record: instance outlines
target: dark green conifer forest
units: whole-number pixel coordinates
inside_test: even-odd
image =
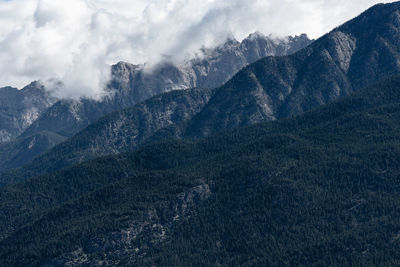
[[[105,157],[33,178],[0,189],[0,257],[2,266],[53,265],[66,259],[66,252],[83,251],[92,261],[108,259],[121,265],[192,266],[214,265],[233,266],[275,265],[308,266],[340,266],[399,265],[400,254],[400,77],[393,77],[328,105],[293,118],[241,128],[198,140],[169,140],[146,146],[136,151],[115,156]],[[115,246],[106,245],[114,240],[110,233],[139,228],[143,231],[130,241],[130,251],[116,251]]]

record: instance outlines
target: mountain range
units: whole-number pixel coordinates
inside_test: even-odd
[[[112,79],[107,89],[108,94],[101,102],[89,99],[82,99],[78,101],[66,100],[61,100],[50,108],[24,132],[21,136],[30,136],[42,131],[49,131],[67,137],[71,136],[102,116],[111,112],[132,106],[156,95],[169,91],[196,88],[214,88],[223,84],[242,68],[266,56],[273,55],[280,56],[295,52],[308,45],[312,42],[305,34],[299,36],[276,39],[258,33],[250,35],[240,43],[233,39],[228,39],[226,43],[213,49],[203,49],[202,55],[178,65],[168,62],[162,62],[148,70],[143,66],[120,62],[112,67]],[[58,118],[63,118],[62,124]]]
[[[4,111],[0,111],[0,116],[4,116],[3,125],[0,125],[0,170],[16,167],[28,162],[64,139],[70,137],[101,117],[111,112],[132,106],[160,93],[197,87],[206,88],[214,88],[224,83],[243,67],[259,59],[269,55],[284,55],[292,53],[306,46],[312,42],[305,34],[299,36],[282,38],[275,38],[256,33],[250,35],[240,43],[232,38],[223,44],[213,49],[203,49],[201,55],[186,61],[180,65],[164,62],[154,66],[150,72],[143,66],[121,62],[111,67],[112,79],[107,89],[108,95],[100,101],[91,99],[69,100],[65,99],[56,101],[38,82],[33,83],[22,90],[7,88],[0,90],[0,100],[4,97]],[[1,141],[10,141],[6,144],[2,144]]]
[[[111,266],[118,265],[133,266],[242,265],[246,266],[261,265],[373,265],[377,263],[388,266],[397,265],[399,253],[400,205],[398,196],[400,171],[400,77],[396,76],[328,105],[294,118],[242,128],[196,141],[173,140],[152,144],[132,152],[101,158],[37,177],[0,189],[0,258],[3,266],[23,266],[28,264],[38,266]]]
[[[198,138],[222,131],[261,122],[286,118],[328,103],[380,80],[400,72],[400,26],[399,3],[388,5],[377,5],[350,21],[328,33],[305,48],[289,56],[266,57],[242,69],[223,85],[211,91],[204,91],[205,97],[191,110],[186,107],[189,100],[198,97],[199,89],[184,91],[186,101],[180,106],[174,99],[175,92],[151,98],[131,108],[113,113],[99,120],[70,139],[37,158],[30,164],[21,169],[1,175],[0,183],[25,178],[46,171],[54,170],[97,157],[131,150],[140,145],[167,138]]]
[[[394,266],[399,265],[400,215],[399,203],[400,150],[400,2],[376,5],[296,52],[273,42],[276,56],[264,55],[250,64],[233,73],[232,57],[225,56],[214,62],[210,57],[197,58],[182,66],[160,65],[161,72],[146,73],[141,67],[121,62],[114,66],[109,96],[100,102],[88,99],[58,101],[45,110],[18,138],[1,146],[7,153],[0,155],[8,161],[0,175],[0,265],[15,266],[241,266]],[[219,84],[213,86],[199,83],[191,89],[178,85],[194,82],[183,77],[194,77],[200,81],[195,62],[203,66],[213,62],[221,69]],[[211,51],[204,49],[204,55],[229,51],[265,51],[243,43],[267,37],[254,33],[241,43],[230,40],[224,45]],[[139,81],[146,81],[150,91],[133,90]],[[37,151],[26,157],[26,146],[34,148],[36,143],[40,144]],[[213,82],[214,71],[208,72],[204,83]],[[154,80],[142,77],[159,73]],[[168,80],[161,77],[181,77],[175,80]],[[222,75],[228,70],[232,77]]]

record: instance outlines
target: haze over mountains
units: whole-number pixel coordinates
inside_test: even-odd
[[[40,119],[34,122],[32,126],[21,135],[26,136],[45,130],[66,136],[70,136],[100,117],[112,111],[129,107],[152,96],[169,91],[193,88],[214,88],[221,85],[231,78],[235,73],[245,66],[266,56],[275,55],[279,56],[293,53],[310,44],[311,40],[305,35],[276,40],[258,33],[251,35],[240,43],[234,39],[230,39],[224,44],[214,49],[206,49],[201,57],[190,60],[179,66],[167,62],[159,64],[149,71],[137,65],[121,62],[112,67],[112,78],[108,90],[111,94],[100,102],[84,98],[80,101],[61,101],[46,111]],[[63,124],[59,126],[59,117],[64,117]]]
[[[240,71],[228,82],[215,90],[202,91],[196,90],[163,95],[148,100],[132,108],[115,113],[103,118],[78,134],[35,160],[26,170],[53,170],[103,155],[113,154],[131,150],[142,144],[168,138],[184,138],[203,137],[220,131],[261,122],[279,119],[295,115],[332,101],[387,77],[400,72],[400,47],[396,44],[400,43],[398,3],[390,5],[378,5],[312,43],[311,45],[294,54],[281,57],[266,57],[252,64]],[[3,181],[31,175],[30,171],[17,172],[13,175],[3,174]],[[202,96],[195,105],[193,99],[199,99],[199,91]],[[56,118],[64,117],[57,113]]]
[[[152,96],[168,91],[186,89],[197,87],[206,88],[213,88],[223,84],[244,66],[266,56],[273,55],[281,56],[295,52],[313,42],[304,35],[279,39],[265,36],[259,33],[254,33],[241,42],[231,39],[219,47],[212,49],[204,49],[202,55],[177,66],[171,63],[161,63],[151,70],[127,63],[121,62],[112,67],[112,78],[108,90],[109,94],[102,100],[85,99],[75,100],[56,100],[43,90],[34,89],[35,83],[21,91],[13,90],[13,94],[29,94],[29,98],[26,96],[12,99],[11,89],[0,91],[0,98],[7,102],[0,113],[5,119],[0,133],[3,141],[15,141],[11,143],[0,145],[0,169],[15,167],[27,162],[48,149],[65,138],[73,135],[102,116],[111,112],[132,106]],[[12,106],[13,109],[3,109],[7,106]],[[38,138],[43,142],[37,142]]]
[[[379,4],[313,42],[304,35],[275,41],[260,34],[253,34],[242,42],[228,40],[223,46],[204,51],[205,57],[193,59],[180,66],[168,64],[160,65],[149,73],[137,66],[121,62],[113,67],[113,78],[108,89],[110,93],[102,102],[87,99],[56,101],[13,141],[0,146],[0,182],[0,264],[7,266],[62,266],[135,265],[178,266],[199,265],[246,266],[263,265],[328,266],[398,265],[400,221],[399,199],[400,151],[400,1],[389,4]]]
[[[136,64],[148,62],[156,63],[166,55],[171,56],[173,62],[179,62],[189,54],[194,55],[202,46],[213,47],[221,43],[231,34],[241,40],[250,33],[258,30],[264,33],[271,33],[282,37],[305,32],[313,38],[317,38],[334,27],[359,14],[380,0],[327,0],[309,1],[275,0],[245,2],[241,0],[222,1],[170,0],[119,0],[111,2],[102,0],[71,0],[67,3],[60,0],[7,0],[1,2],[0,9],[0,62],[0,87],[9,86],[20,88],[34,80],[60,79],[65,85],[58,95],[78,98],[82,96],[94,96],[101,92],[104,84],[109,79],[109,66],[122,60]]]

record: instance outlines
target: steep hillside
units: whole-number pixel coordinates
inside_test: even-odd
[[[147,146],[137,151],[115,156],[102,158],[31,179],[0,189],[0,259],[3,266],[27,265],[48,266],[69,264],[82,265],[150,265],[173,266],[204,265],[243,266],[266,265],[328,266],[347,265],[397,265],[399,256],[400,202],[398,197],[400,170],[400,77],[398,76],[295,118],[243,128],[196,141],[167,141]]]
[[[104,115],[114,111],[124,109],[160,93],[197,87],[202,88],[214,88],[224,83],[243,67],[263,57],[271,55],[284,55],[293,53],[308,45],[312,42],[305,34],[298,36],[279,39],[265,36],[256,32],[240,42],[230,38],[225,44],[212,49],[203,49],[203,54],[180,65],[165,62],[157,65],[150,71],[141,66],[120,62],[112,67],[112,79],[109,85],[107,96],[99,102],[93,99],[67,100],[60,100],[45,111],[41,110],[24,127],[20,127],[18,134],[25,130],[15,142],[21,143],[25,139],[46,132],[65,137],[70,137],[86,127]],[[18,166],[25,164],[32,160],[30,151],[19,150],[18,153],[21,159]],[[41,154],[51,148],[43,146],[43,150],[36,154]],[[3,164],[3,169],[17,166]],[[198,112],[196,104],[190,113]],[[8,155],[2,155],[0,150],[0,157],[8,157]],[[155,129],[145,129],[146,133]],[[4,140],[13,139],[17,136],[11,137]],[[151,117],[151,121],[159,119]],[[49,144],[56,144],[49,140]],[[147,118],[138,118],[143,121]],[[25,152],[27,156],[23,158]]]
[[[0,145],[0,171],[2,171],[11,168],[16,168],[37,157],[44,151],[48,150],[61,142],[65,141],[64,137],[53,133],[45,132],[40,132],[40,133],[24,138],[18,138],[17,140],[6,142]]]
[[[369,9],[358,17],[339,27],[316,41],[308,47],[292,55],[285,57],[269,57],[247,67],[235,76],[224,86],[220,88],[208,104],[192,121],[186,130],[186,134],[190,136],[205,136],[216,131],[262,121],[283,118],[300,113],[330,102],[340,97],[367,86],[384,78],[400,72],[400,1],[390,4],[379,4]]]
[[[50,170],[54,170],[57,166],[65,166],[99,156],[131,150],[142,144],[171,137],[180,138],[202,137],[231,128],[288,117],[314,108],[351,93],[394,73],[400,73],[400,37],[399,2],[390,4],[374,6],[356,18],[327,34],[306,48],[290,56],[265,58],[243,69],[224,85],[218,88],[205,106],[185,117],[171,117],[171,122],[161,127],[151,127],[153,121],[162,120],[164,116],[168,116],[168,109],[159,108],[162,112],[150,117],[136,113],[135,108],[126,110],[119,114],[114,114],[95,123],[75,137],[39,158],[30,165],[11,174],[4,174],[0,176],[1,181],[14,180],[13,175],[20,177],[27,177],[47,170],[45,166],[51,166]],[[140,127],[147,134],[138,138],[132,136],[130,132],[139,132],[137,121],[143,121]],[[150,100],[142,105],[153,105]],[[113,130],[109,131],[112,124]]]
[[[216,48],[204,49],[202,55],[178,65],[168,62],[163,62],[155,66],[151,70],[145,69],[141,66],[122,62],[112,66],[112,79],[107,90],[110,94],[101,101],[96,101],[88,99],[82,99],[78,101],[68,101],[62,100],[52,107],[28,129],[23,133],[24,137],[43,131],[49,131],[69,137],[104,115],[114,111],[129,107],[141,102],[153,96],[169,91],[193,88],[214,88],[221,85],[231,78],[237,71],[249,64],[266,56],[277,55],[286,55],[298,51],[313,42],[305,34],[298,36],[280,39],[268,37],[258,33],[251,35],[241,42],[231,39]],[[64,118],[61,124],[59,118]]]
[[[9,141],[14,139],[25,130],[50,106],[57,100],[53,98],[46,92],[41,84],[37,82],[33,82],[33,83],[20,90],[10,87],[0,88],[0,143]]]
[[[93,155],[101,156],[102,155],[115,154],[141,144],[154,134],[158,130],[181,121],[183,122],[191,118],[204,107],[215,92],[213,89],[192,89],[190,90],[179,90],[157,96],[137,105],[132,108],[113,113],[101,119],[67,141],[57,146],[44,155],[35,160],[25,172],[14,171],[1,175],[0,185],[6,184],[10,181],[19,180],[44,171],[56,170],[78,162],[93,158]],[[31,150],[25,149],[21,153],[25,153]],[[0,146],[0,155],[2,154]]]

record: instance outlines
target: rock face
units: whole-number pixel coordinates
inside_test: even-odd
[[[214,49],[203,49],[204,57],[194,59],[179,68],[179,72],[183,73],[184,81],[193,82],[182,86],[188,88],[198,87],[205,88],[214,88],[223,84],[229,80],[234,74],[244,67],[262,58],[269,56],[282,56],[292,54],[311,44],[312,41],[304,34],[298,36],[281,39],[275,39],[265,36],[260,33],[253,33],[241,42],[239,42],[234,39],[229,39],[225,44]],[[180,85],[173,89],[179,89]]]
[[[20,90],[10,87],[0,88],[0,143],[9,141],[14,139],[33,123],[39,117],[41,113],[53,104],[56,100],[47,93],[46,92],[41,84],[37,82],[34,82]]]
[[[66,142],[58,145],[43,156],[45,160],[37,159],[43,164],[39,169],[48,168],[58,169],[76,162],[81,162],[93,158],[93,155],[99,156],[118,153],[143,144],[153,136],[157,131],[174,125],[179,122],[185,122],[201,111],[215,92],[213,89],[192,89],[190,90],[182,90],[166,93],[149,99],[128,109],[112,113],[102,118],[96,123],[89,126],[71,138]]]
[[[243,67],[263,57],[271,55],[283,55],[292,53],[308,45],[312,42],[305,34],[298,36],[281,39],[271,38],[258,33],[251,35],[241,42],[231,39],[224,44],[214,49],[203,49],[203,55],[188,61],[181,65],[175,65],[171,63],[162,63],[154,67],[151,71],[145,70],[140,66],[122,62],[112,66],[112,79],[109,85],[108,94],[102,101],[96,101],[91,99],[71,100],[60,100],[50,107],[46,109],[54,100],[46,102],[42,106],[38,105],[38,97],[24,98],[28,104],[33,101],[34,105],[27,106],[26,110],[17,110],[12,114],[8,115],[13,124],[16,116],[22,117],[14,132],[5,131],[6,127],[0,127],[0,138],[5,141],[13,140],[20,133],[19,139],[14,142],[21,143],[27,138],[39,135],[43,137],[42,132],[49,133],[49,136],[71,137],[82,129],[106,114],[132,106],[153,96],[166,92],[191,88],[214,88],[224,83]],[[29,151],[21,149],[18,152],[18,162],[22,164],[30,161],[32,157],[28,156],[23,160],[24,153],[34,155]],[[41,146],[42,151],[36,150],[37,156],[55,145],[54,140],[63,140],[59,138],[48,140],[49,146]],[[189,111],[190,107],[184,107],[192,117],[198,111],[198,107],[205,103],[202,99],[198,104],[193,104],[193,110]],[[153,120],[150,124],[158,124],[162,119],[158,119],[156,114],[146,117]],[[33,89],[18,91],[14,89],[6,89],[13,91],[16,95],[26,91],[32,91]],[[15,167],[15,165],[3,164],[0,169]],[[3,155],[0,148],[0,157],[9,157],[9,155]],[[146,129],[144,136],[151,130]],[[160,129],[156,127],[150,131]],[[15,146],[11,143],[8,147]],[[176,121],[175,117],[170,121]]]
[[[400,2],[390,4],[377,5],[316,41],[311,45],[295,54],[284,57],[267,57],[245,68],[218,90],[204,109],[193,118],[186,130],[186,136],[205,136],[211,133],[229,128],[265,121],[289,117],[330,102],[354,91],[368,86],[384,78],[400,72]]]
[[[88,99],[83,99],[79,101],[60,101],[46,111],[22,136],[26,137],[42,131],[50,131],[67,137],[71,136],[100,117],[111,112],[132,106],[153,96],[169,91],[193,88],[214,88],[221,85],[231,78],[237,71],[249,64],[266,56],[275,55],[286,55],[300,50],[312,42],[306,35],[276,39],[258,33],[251,35],[241,42],[231,39],[224,44],[213,49],[203,49],[203,55],[185,62],[181,65],[165,62],[153,67],[151,71],[143,69],[143,66],[120,62],[112,67],[112,79],[108,89],[109,95],[100,102]]]
[[[26,168],[32,170],[43,169],[47,163],[52,171],[55,165],[49,163],[54,161],[62,167],[73,163],[103,155],[131,150],[144,143],[167,138],[202,137],[231,128],[289,117],[306,111],[335,100],[352,92],[372,84],[388,76],[400,73],[400,2],[390,4],[378,5],[368,10],[359,16],[321,38],[306,48],[292,55],[281,57],[268,57],[254,63],[238,72],[231,80],[214,91],[208,101],[192,112],[186,112],[187,116],[170,116],[167,108],[158,107],[156,115],[137,113],[135,108],[116,113],[96,122],[76,136],[39,158]],[[141,104],[140,110],[151,110],[150,107],[160,104],[151,99]],[[167,106],[174,102],[172,95],[166,94],[160,98],[171,99],[162,103]],[[138,138],[130,133],[143,132],[147,135]],[[168,123],[162,123],[164,116],[170,120]],[[192,91],[188,89],[186,93],[189,99]],[[180,110],[179,105],[173,110]],[[183,103],[184,110],[189,111]],[[194,89],[193,94],[199,94]]]

